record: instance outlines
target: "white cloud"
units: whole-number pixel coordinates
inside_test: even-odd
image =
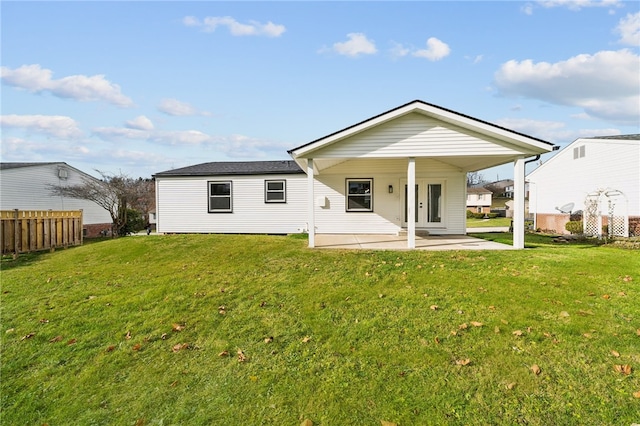
[[[342,55],[352,57],[357,57],[361,55],[368,55],[377,53],[377,49],[375,45],[374,41],[368,39],[365,34],[361,33],[347,33],[348,40],[343,42],[335,42],[330,50]]]
[[[541,62],[535,63],[531,60],[518,61],[512,60],[502,65],[495,75],[495,83],[501,94],[508,96],[523,97],[537,99],[554,104],[581,107],[588,116],[620,122],[636,123],[640,114],[640,80],[638,76],[640,57],[628,49],[616,51],[601,51],[593,55],[583,54],[555,63]]]
[[[146,140],[153,134],[146,130],[130,128],[108,127],[98,127],[92,129],[92,133],[102,139],[108,141],[136,140]]]
[[[188,103],[184,102],[174,99],[163,99],[157,107],[158,110],[166,114],[173,116],[194,116],[198,115],[209,116],[211,113],[204,111],[200,111]]]
[[[625,18],[621,19],[618,25],[615,30],[616,33],[620,34],[620,43],[632,46],[640,46],[640,12],[633,14],[628,14]]]
[[[405,47],[401,44],[396,42],[392,42],[392,47],[389,51],[392,57],[394,58],[398,58],[406,56],[410,53],[410,49]]]
[[[228,156],[232,158],[265,158],[273,154],[279,155],[290,147],[286,144],[262,139],[253,138],[243,135],[235,134],[228,137],[222,138],[216,142],[216,147]]]
[[[22,129],[27,132],[34,132],[41,133],[46,135],[63,139],[70,138],[77,138],[82,136],[82,132],[78,127],[76,121],[69,117],[65,116],[29,115],[17,115],[13,114],[0,116],[0,126],[5,127]]]
[[[187,16],[183,18],[183,25],[190,27],[199,27],[206,32],[214,32],[218,27],[223,26],[227,27],[230,33],[234,36],[255,36],[278,37],[282,35],[286,30],[284,25],[275,24],[270,21],[265,24],[252,20],[247,23],[240,23],[230,16],[218,17],[206,17],[201,21],[197,18],[193,16]]]
[[[132,120],[126,121],[125,126],[130,129],[145,130],[153,130],[154,126],[151,120],[145,116],[141,115]]]
[[[593,0],[543,0],[536,3],[545,8],[564,7],[568,8],[569,10],[578,11],[583,8],[600,7],[611,8],[618,7],[622,7],[622,1],[618,0],[599,0],[601,1]]]
[[[52,70],[42,68],[38,63],[32,65],[24,65],[15,69],[4,67],[0,68],[2,78],[5,83],[11,86],[27,90],[34,93],[49,92],[57,97],[73,99],[79,101],[104,101],[120,107],[133,107],[133,101],[121,93],[120,86],[109,82],[104,75],[87,76],[83,75],[73,75],[58,79],[52,79]]]
[[[195,130],[188,130],[184,131],[165,131],[155,132],[150,136],[150,141],[168,145],[200,145],[204,143],[212,141],[212,137],[202,132]]]
[[[437,61],[442,59],[450,54],[450,49],[448,45],[435,37],[432,37],[427,40],[427,49],[423,49],[413,52],[413,56],[425,58],[431,61]]]
[[[565,144],[581,137],[590,137],[620,134],[620,130],[615,128],[579,129],[575,130],[567,128],[565,122],[549,121],[542,121],[527,119],[515,119],[507,118],[495,121],[497,125],[553,143]]]

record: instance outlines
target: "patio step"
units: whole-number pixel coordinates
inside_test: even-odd
[[[425,237],[430,235],[428,230],[424,229],[416,229],[415,234],[416,236]],[[407,229],[402,229],[398,232],[398,236],[402,237],[406,237],[407,235]]]

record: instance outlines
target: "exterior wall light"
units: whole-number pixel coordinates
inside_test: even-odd
[[[393,185],[389,185],[388,187],[388,191],[390,194],[393,193]]]

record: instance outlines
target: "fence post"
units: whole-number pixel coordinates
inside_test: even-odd
[[[18,220],[19,210],[15,208],[14,213],[14,249],[13,258],[16,259],[18,255],[19,251],[19,238],[21,241],[21,236],[19,233],[19,229],[18,225],[19,219]]]

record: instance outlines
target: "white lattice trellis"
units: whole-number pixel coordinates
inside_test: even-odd
[[[585,203],[585,208],[583,218],[583,226],[585,235],[603,237],[603,217],[607,218],[606,234],[610,237],[619,236],[624,237],[628,237],[629,233],[628,222],[628,209],[626,197],[622,191],[612,189],[596,190],[586,196]]]

